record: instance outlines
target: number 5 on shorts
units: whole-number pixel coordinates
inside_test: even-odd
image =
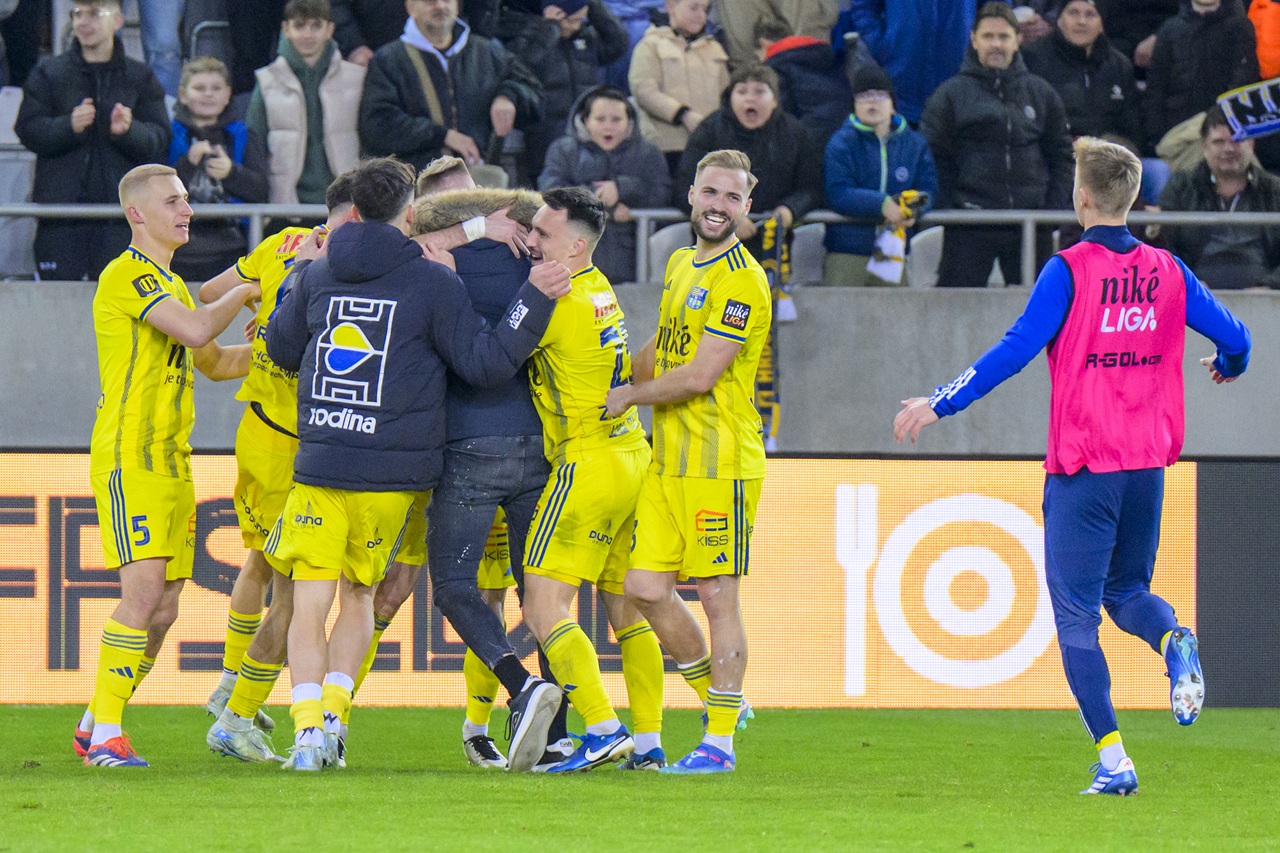
[[[147,516],[143,515],[131,517],[132,528],[134,533],[140,534],[142,538],[133,542],[134,546],[144,546],[148,544],[150,540],[150,535],[146,523]]]

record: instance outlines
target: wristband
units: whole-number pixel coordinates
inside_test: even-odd
[[[681,106],[676,112],[672,119],[671,124],[676,125],[681,124],[684,115],[690,111],[689,106]]]
[[[485,237],[486,229],[486,224],[485,217],[481,216],[477,216],[462,223],[462,227],[467,238],[468,242],[474,241]]]

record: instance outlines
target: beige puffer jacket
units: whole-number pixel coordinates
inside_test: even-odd
[[[713,37],[705,34],[689,42],[668,26],[651,26],[634,50],[629,71],[629,84],[640,111],[640,127],[643,138],[658,146],[664,153],[684,150],[689,134],[682,125],[673,123],[673,119],[682,106],[706,116],[720,107],[720,98],[729,81],[727,53]]]

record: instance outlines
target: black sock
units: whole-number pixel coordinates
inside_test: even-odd
[[[524,688],[525,683],[531,675],[518,658],[514,655],[504,655],[492,669],[512,698],[516,697]]]
[[[570,704],[567,694],[562,697],[562,701],[558,710],[548,730],[547,740],[549,745],[568,737],[567,726],[567,716]]]
[[[568,737],[567,726],[567,716],[570,703],[566,694],[548,730],[548,744],[553,743]],[[553,683],[557,683],[551,671],[550,663],[540,646],[538,652],[540,670],[544,678]]]

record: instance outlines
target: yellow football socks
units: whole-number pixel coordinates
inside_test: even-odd
[[[566,618],[553,627],[543,647],[557,681],[563,686],[575,708],[583,718],[587,726],[597,725],[617,718],[605,691],[594,646],[580,626],[572,620]]]
[[[227,629],[224,644],[223,670],[227,673],[239,672],[241,662],[251,643],[263,619],[262,611],[255,614],[244,614],[229,610]]]
[[[349,715],[352,702],[352,692],[343,684],[329,681],[336,674],[330,674],[323,685],[322,692],[322,702],[323,718],[326,732],[338,733],[341,720],[345,720]]]
[[[707,734],[719,737],[731,737],[735,732],[743,700],[743,693],[720,692],[709,688],[707,695],[707,713],[708,719]]]
[[[701,701],[706,704],[711,681],[711,671],[710,658],[709,654],[698,660],[687,664],[677,663],[677,669],[687,682],[695,691]]]
[[[497,677],[469,648],[464,658],[463,671],[467,690],[466,715],[468,722],[476,726],[485,727],[490,721],[494,701],[501,683]]]
[[[119,726],[124,708],[132,694],[139,667],[147,642],[147,634],[145,630],[129,627],[109,618],[104,625],[92,707],[96,722]]]
[[[362,662],[359,670],[354,680],[353,694],[357,692],[371,669],[375,660],[379,643],[385,631],[389,626],[394,615],[386,616],[374,613],[374,629],[370,645]],[[346,716],[341,721],[347,723]]]
[[[640,621],[617,632],[617,640],[621,650],[622,668],[631,708],[633,730],[634,734],[660,732],[662,723],[663,682],[663,661],[661,647],[648,621]]]
[[[156,658],[148,657],[144,654],[138,663],[132,688],[133,692],[136,692],[137,688],[152,669]]]
[[[226,707],[234,714],[245,719],[252,719],[263,704],[265,704],[281,672],[282,664],[268,664],[259,662],[253,659],[246,653],[242,657],[238,676],[230,698]]]
[[[293,691],[293,703],[290,710],[295,732],[295,744],[323,745],[324,711],[321,685],[312,683],[304,683],[296,686]]]

